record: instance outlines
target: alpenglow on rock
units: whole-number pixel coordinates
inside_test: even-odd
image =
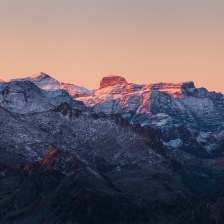
[[[100,84],[100,88],[91,95],[77,98],[75,99],[82,101],[87,106],[95,108],[95,112],[103,112],[109,115],[117,113],[121,114],[125,119],[132,123],[138,123],[142,125],[149,125],[158,128],[170,128],[186,124],[193,128],[194,128],[204,131],[214,131],[220,128],[224,123],[224,101],[223,94],[214,92],[209,92],[204,88],[196,88],[193,82],[171,83],[160,83],[144,85],[139,85],[127,82],[124,78],[117,76],[109,76],[103,78]]]
[[[83,102],[88,107],[92,107],[96,113],[103,112],[108,115],[119,113],[128,121],[134,124],[149,125],[156,128],[173,128],[184,124],[202,131],[207,132],[219,130],[224,124],[224,98],[222,93],[210,92],[203,88],[196,88],[193,82],[169,83],[160,83],[140,85],[127,82],[123,77],[111,75],[104,77],[100,83],[100,88],[96,90],[90,90],[71,84],[61,83],[54,79],[44,73],[41,73],[36,75],[22,79],[16,79],[19,81],[31,81],[36,85],[43,89],[52,91],[58,89],[66,90],[72,98]]]

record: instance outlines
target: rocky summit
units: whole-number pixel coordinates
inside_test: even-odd
[[[119,76],[109,75],[111,76],[104,77],[100,83],[100,89],[112,86],[118,85],[127,84],[127,80],[126,82],[125,78]]]
[[[8,81],[0,81],[0,224],[43,223],[139,223],[160,224],[197,223],[202,224],[223,223],[224,159],[224,112],[223,93],[209,92],[204,88],[196,88],[193,82],[173,83],[160,83],[144,85],[129,83],[122,77],[113,75],[102,78],[99,89],[91,90],[71,84],[62,83],[44,73],[40,73],[30,77]]]

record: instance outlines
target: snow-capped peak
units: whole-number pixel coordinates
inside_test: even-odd
[[[40,81],[44,79],[49,79],[57,81],[45,73],[44,72],[40,72],[40,73],[35,74],[29,78],[32,79],[34,81]]]
[[[14,80],[21,81],[30,81],[32,82],[39,87],[45,90],[56,90],[60,89],[60,82],[46,74],[46,73],[41,72],[29,77],[19,79],[9,80],[12,81],[16,81]]]
[[[42,72],[35,74],[32,76],[24,78],[20,78],[8,80],[11,81],[30,81],[32,82],[39,87],[45,90],[52,91],[62,89],[67,91],[71,97],[76,98],[74,97],[86,96],[91,94],[94,92],[82,87],[71,84],[65,83],[61,83],[57,80],[53,78],[47,74],[43,72]]]
[[[46,74],[46,73],[41,72],[36,74],[35,74],[32,76],[23,78],[19,78],[8,80],[11,81],[30,81],[32,82],[41,88],[45,89],[44,88],[46,84],[47,85],[49,83],[60,84],[59,81],[58,81],[55,79]]]

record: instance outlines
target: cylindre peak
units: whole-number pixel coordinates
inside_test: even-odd
[[[103,78],[100,83],[100,89],[110,86],[113,86],[119,84],[127,84],[127,82],[125,78],[120,76],[110,75],[109,76],[103,77]]]

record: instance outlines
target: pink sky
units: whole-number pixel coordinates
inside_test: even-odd
[[[5,79],[30,76],[41,71],[46,73],[60,81],[72,83],[92,89],[97,88],[102,77],[112,74],[125,77],[127,81],[141,84],[159,82],[176,82],[193,80],[198,88],[203,86],[210,90],[220,91],[224,93],[224,0],[190,0],[186,1],[174,0],[86,0],[79,1],[62,0],[40,0],[36,1],[24,0],[0,0],[0,78]]]

